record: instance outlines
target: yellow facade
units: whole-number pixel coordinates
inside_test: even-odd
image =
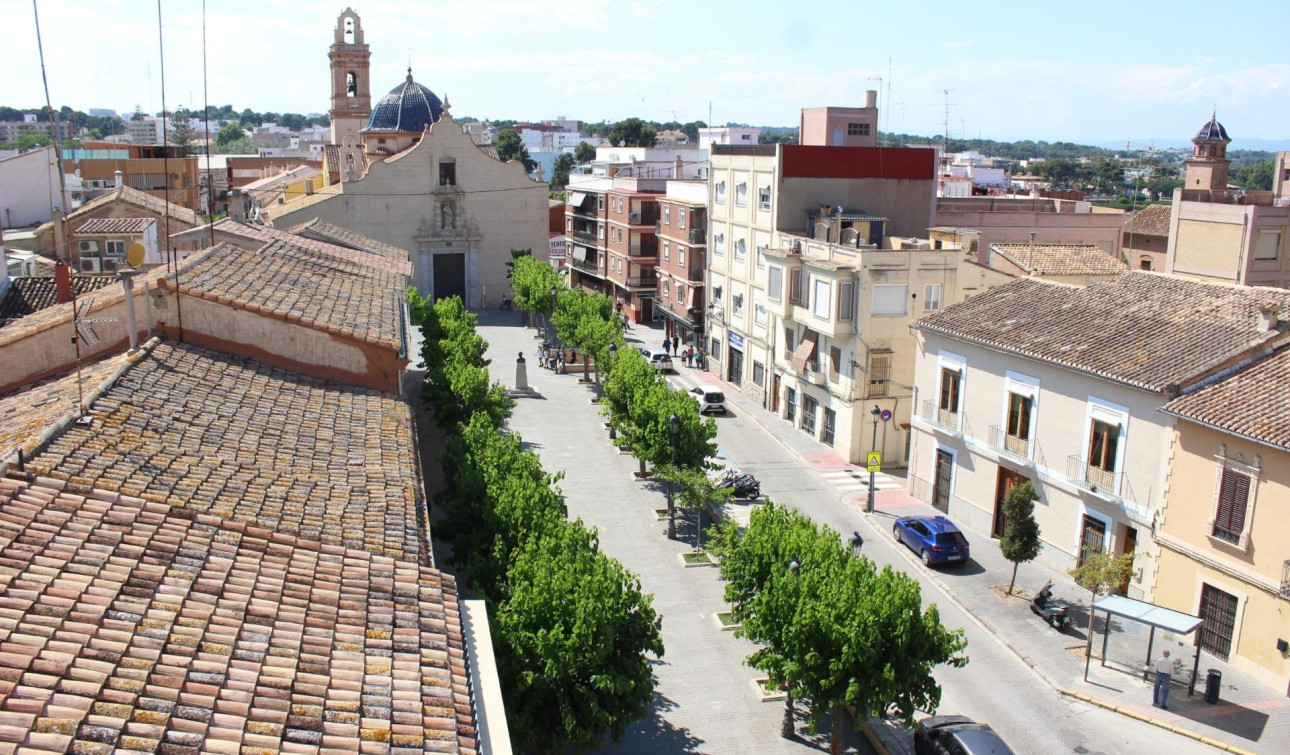
[[[1157,538],[1161,547],[1154,599],[1157,604],[1196,615],[1202,615],[1202,593],[1208,588],[1236,597],[1228,662],[1290,695],[1290,655],[1277,649],[1278,640],[1290,641],[1290,597],[1283,595],[1290,549],[1290,453],[1179,418],[1176,424],[1164,509]],[[1243,528],[1221,528],[1220,490],[1225,468],[1249,479]]]

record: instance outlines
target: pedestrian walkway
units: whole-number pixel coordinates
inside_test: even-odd
[[[1284,691],[1273,690],[1221,660],[1202,652],[1196,696],[1188,697],[1185,689],[1175,685],[1168,711],[1151,706],[1152,684],[1140,675],[1103,667],[1094,659],[1087,683],[1084,679],[1084,650],[1087,639],[1089,594],[1066,575],[1037,564],[1021,565],[1017,580],[1021,595],[1005,596],[1013,565],[1004,559],[990,533],[964,529],[973,546],[972,561],[963,568],[927,570],[912,552],[907,554],[911,569],[924,570],[963,610],[1000,639],[1058,693],[1084,701],[1233,752],[1290,753],[1290,700]],[[848,462],[835,451],[780,419],[716,375],[677,364],[681,380],[712,384],[723,389],[730,408],[748,415],[841,492],[850,494],[845,499],[863,513],[867,498],[867,470]],[[942,513],[908,493],[897,469],[881,472],[875,495],[875,512],[865,515],[879,532],[890,532],[894,518],[912,515],[937,515]],[[1056,631],[1029,610],[1029,596],[1049,579],[1053,581],[1055,598],[1071,603],[1072,626],[1063,634]],[[1203,702],[1204,676],[1211,667],[1223,673],[1221,700],[1216,706]],[[1169,642],[1175,642],[1175,654],[1191,659],[1195,651],[1191,638],[1157,638],[1156,654]],[[1102,619],[1099,615],[1097,642],[1101,638]],[[906,744],[892,742],[894,753]],[[879,728],[891,737],[894,727]],[[655,334],[656,343],[661,343],[662,333]]]

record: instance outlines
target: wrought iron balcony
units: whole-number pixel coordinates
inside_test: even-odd
[[[572,237],[577,240],[592,245],[597,244],[596,233],[588,231],[576,230],[572,232]]]
[[[1009,434],[1003,425],[993,425],[989,427],[990,437],[990,446],[1019,460],[1030,462],[1030,443],[1028,439],[1019,437]]]
[[[706,227],[690,228],[689,231],[689,242],[693,244],[706,244]]]
[[[1112,498],[1118,498],[1115,489],[1115,472],[1102,469],[1092,464],[1084,457],[1080,455],[1072,455],[1068,457],[1067,472],[1067,478],[1076,485],[1093,493]]]
[[[583,272],[589,273],[598,276],[603,277],[595,260],[586,260],[570,257],[568,261],[575,268]]]
[[[924,400],[922,416],[929,422],[942,429],[955,433],[959,433],[959,413],[941,408],[935,400]]]
[[[627,288],[657,288],[657,276],[649,275],[651,276],[631,276],[625,279]]]

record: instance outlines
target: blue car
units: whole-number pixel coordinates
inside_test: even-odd
[[[966,562],[970,555],[970,547],[967,539],[951,521],[941,515],[933,517],[906,517],[896,520],[892,531],[896,539],[918,554],[925,565]]]

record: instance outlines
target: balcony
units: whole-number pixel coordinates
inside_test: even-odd
[[[939,429],[955,434],[959,434],[959,413],[941,408],[935,400],[923,400],[923,406],[922,417]]]
[[[630,225],[642,225],[642,213],[638,212],[634,212],[628,214],[628,221]]]
[[[1089,463],[1085,458],[1079,455],[1070,455],[1068,460],[1066,477],[1075,485],[1092,493],[1113,499],[1118,499],[1115,489],[1115,472],[1102,469]]]
[[[690,267],[687,272],[687,281],[693,283],[702,283],[704,280],[704,267]]]
[[[626,287],[631,288],[657,288],[657,277],[653,275],[648,276],[631,276],[626,278]]]
[[[1018,437],[1008,434],[1005,427],[1001,425],[993,425],[989,427],[990,439],[990,446],[996,450],[1020,462],[1027,464],[1031,464],[1030,453],[1030,443],[1028,439]]]
[[[585,260],[571,257],[567,260],[572,266],[582,272],[597,276],[598,277],[603,277],[595,260]]]
[[[706,244],[706,227],[689,228],[688,239],[691,244]]]
[[[576,230],[572,232],[572,237],[577,240],[586,244],[594,246],[598,243],[595,232],[585,231],[578,231]]]

